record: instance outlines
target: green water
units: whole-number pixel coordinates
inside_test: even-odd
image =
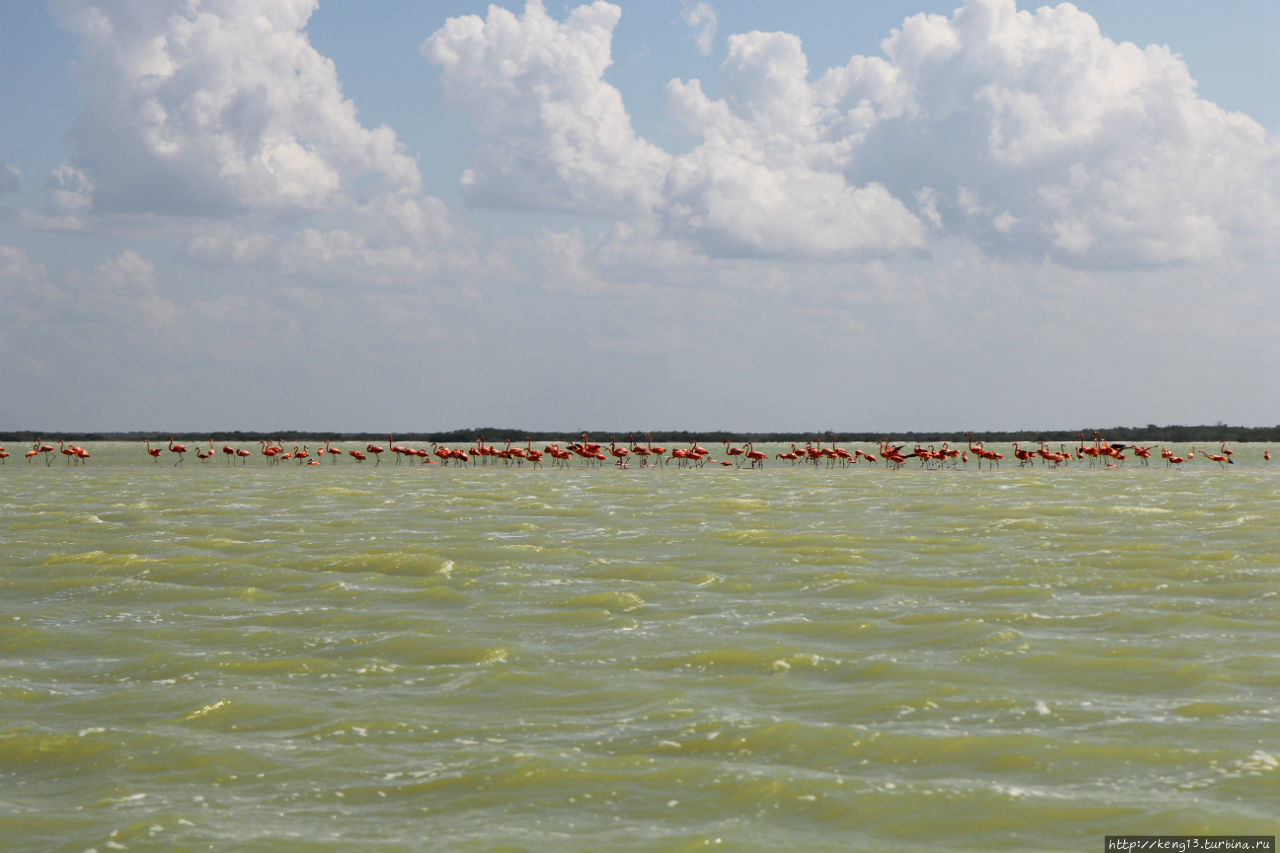
[[[10,457],[0,476],[0,849],[21,851],[554,849],[763,850],[1101,850],[1105,834],[1276,834],[1280,824],[1280,469],[1255,446],[1236,446],[1237,464],[1063,469],[932,470],[770,465],[763,470],[453,468],[357,464],[290,466],[154,463],[135,445],[97,445],[86,467],[29,465]]]

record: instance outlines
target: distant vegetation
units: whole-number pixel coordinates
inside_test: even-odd
[[[1074,442],[1082,432],[1090,442],[1096,429],[1108,441],[1185,443],[1200,442],[1280,442],[1280,425],[1265,427],[1245,427],[1221,424],[1192,426],[1148,424],[1144,427],[1087,427],[1053,430],[974,431],[974,440],[989,442]],[[385,440],[387,433],[353,432],[326,432],[319,430],[282,430],[267,432],[231,431],[220,430],[204,433],[161,431],[98,432],[84,433],[24,430],[0,434],[0,442],[19,444],[40,438],[53,441],[63,439],[83,442],[104,441],[165,441],[171,435],[184,441],[253,442],[269,439],[300,442],[328,438],[335,442]],[[966,431],[880,431],[745,432],[711,431],[651,431],[652,441],[661,444],[740,442],[779,443],[829,441],[833,432],[841,442],[877,442],[884,438],[908,442],[968,442]],[[563,441],[577,439],[586,431],[595,442],[607,441],[611,435],[624,444],[632,434],[643,443],[646,432],[634,430],[583,430],[550,431],[513,428],[482,427],[435,432],[395,432],[396,438],[409,442],[432,442],[455,445],[471,445],[480,434],[490,443],[523,442],[527,436],[538,442]]]

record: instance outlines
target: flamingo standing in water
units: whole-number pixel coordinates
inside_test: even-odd
[[[390,451],[396,454],[396,464],[400,464],[403,456],[408,454],[410,451],[405,445],[398,445],[393,442],[392,434],[388,434],[388,442],[390,447]]]
[[[525,457],[531,461],[533,467],[538,468],[542,468],[542,462],[543,452],[532,448],[530,436],[526,436],[526,440]]]
[[[163,448],[152,448],[150,445],[149,439],[146,439],[146,449],[149,455],[153,456],[153,461],[158,462],[159,457],[163,454]]]
[[[646,433],[647,445],[648,454],[661,460],[666,453],[666,449],[665,446],[652,446],[651,433]]]
[[[754,450],[754,442],[748,442],[745,453],[745,457],[751,461],[750,468],[762,467],[768,455],[763,452]]]
[[[50,444],[43,443],[38,437],[33,447],[33,452],[28,454],[28,457],[43,453],[46,466],[51,464],[52,454],[57,449]]]
[[[380,463],[380,455],[386,451],[384,447],[370,443],[366,446],[366,451],[375,455],[375,466]],[[388,434],[389,443],[392,437],[391,434]]]
[[[4,464],[4,460],[8,458],[10,454],[7,451],[3,446],[0,446],[0,464]]]
[[[329,454],[332,462],[336,463],[337,457],[341,455],[342,451],[339,449],[331,448],[330,444],[330,440],[326,438],[325,442],[325,446],[323,450],[319,451],[320,455]]]
[[[635,456],[641,459],[641,466],[644,467],[647,465],[649,452],[647,448],[641,446],[635,441],[634,434],[629,434],[628,439],[630,452]]]
[[[1228,455],[1220,454],[1213,454],[1202,450],[1201,454],[1218,463],[1224,469],[1226,464],[1234,464],[1232,459]]]
[[[227,461],[227,465],[231,466],[233,459],[237,452],[235,448],[229,445],[224,445],[222,452],[225,456]]]
[[[625,448],[620,448],[616,446],[616,438],[611,435],[610,454],[616,459],[616,464],[624,467],[631,452]]]
[[[724,443],[726,450],[726,454],[731,457],[736,457],[743,456],[746,452],[744,448],[740,447],[732,447],[730,440],[726,439]],[[741,464],[740,459],[737,464]]]
[[[178,454],[178,462],[174,465],[181,464],[184,460],[184,455],[188,448],[181,444],[175,444],[173,437],[169,436],[169,451]]]
[[[277,464],[280,456],[283,452],[282,446],[271,444],[269,440],[261,440],[261,453],[268,458],[268,462],[272,465]]]
[[[242,460],[242,468],[247,462],[247,458],[252,455],[251,451],[242,448],[235,450],[235,454]]]
[[[209,448],[207,452],[202,450],[197,450],[196,455],[202,462],[206,462],[214,456],[213,440],[209,439]]]

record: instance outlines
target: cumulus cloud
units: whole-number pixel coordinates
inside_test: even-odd
[[[177,5],[160,0],[50,0],[53,11],[80,40],[79,82],[88,100],[70,135],[73,166],[91,178],[93,209],[129,212],[225,213],[258,210],[319,210],[381,192],[417,192],[421,184],[416,162],[406,155],[391,128],[367,129],[359,123],[353,102],[343,98],[334,64],[312,47],[303,29],[317,0],[284,0],[264,5],[233,0],[199,0]]]
[[[481,207],[615,213],[648,209],[660,200],[660,186],[671,157],[635,133],[618,91],[603,79],[611,60],[612,33],[622,13],[618,7],[601,1],[574,9],[562,24],[549,16],[539,0],[529,0],[523,15],[518,16],[493,4],[486,19],[471,15],[451,19],[422,45],[423,56],[441,67],[440,81],[449,107],[465,119],[481,144],[474,154],[474,166],[461,176],[461,190],[468,203]]]
[[[666,204],[661,208],[669,232],[690,235],[713,254],[833,257],[863,252],[886,253],[922,244],[924,232],[919,219],[877,182],[859,186],[849,182],[841,168],[846,152],[824,132],[815,93],[807,81],[808,66],[798,38],[787,33],[731,35],[722,74],[723,101],[713,101],[704,94],[699,82],[672,81],[667,88],[667,107],[689,132],[704,139],[694,151],[675,159],[666,183]]]
[[[6,295],[16,295],[20,288],[44,281],[46,274],[44,265],[31,260],[24,250],[10,245],[0,245],[0,285],[6,289]]]
[[[851,127],[861,126],[846,171],[854,180],[880,180],[900,197],[927,189],[946,233],[970,238],[991,252],[1048,255],[1070,265],[1139,265],[1197,261],[1222,255],[1232,234],[1244,241],[1268,240],[1280,223],[1276,178],[1280,145],[1247,115],[1227,112],[1199,97],[1186,63],[1166,47],[1116,43],[1102,35],[1095,20],[1070,4],[1019,12],[1012,0],[971,0],[949,17],[921,14],[909,18],[882,43],[886,60],[855,60],[849,67],[830,71],[820,83],[828,109]]]
[[[86,316],[126,327],[138,323],[150,330],[165,330],[173,328],[185,316],[182,307],[160,294],[156,279],[154,263],[132,250],[127,250],[102,262],[90,272],[74,271],[68,275],[66,293],[69,305]]]
[[[706,2],[690,3],[686,2],[681,14],[681,19],[693,32],[694,41],[700,53],[705,56],[709,56],[712,52],[715,37],[718,26],[718,19],[715,10]]]
[[[0,195],[19,192],[21,188],[21,170],[17,167],[11,164],[5,163],[0,163]]]
[[[665,89],[669,113],[697,142],[693,151],[672,156],[636,136],[617,91],[603,80],[619,9],[602,1],[576,9],[560,24],[533,0],[522,17],[491,7],[488,18],[453,18],[424,44],[423,53],[441,66],[446,98],[481,140],[461,185],[470,203],[499,208],[658,216],[667,236],[682,236],[712,255],[826,258],[890,253],[960,237],[997,256],[1049,257],[1075,267],[1129,267],[1200,261],[1226,255],[1231,244],[1274,252],[1280,227],[1280,142],[1245,114],[1227,112],[1200,97],[1186,63],[1166,47],[1118,43],[1103,36],[1095,20],[1069,3],[1020,12],[1013,0],[968,0],[950,16],[923,14],[909,17],[883,41],[881,56],[857,56],[812,78],[799,38],[785,33],[732,34],[714,100],[697,80],[672,80]],[[713,21],[698,5],[688,5],[683,19],[692,26]]]

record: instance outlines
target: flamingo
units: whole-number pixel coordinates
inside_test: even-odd
[[[1234,464],[1232,459],[1228,455],[1218,454],[1213,454],[1202,450],[1201,454],[1216,462],[1221,466],[1219,467],[1224,469],[1226,464]]]
[[[740,447],[731,447],[730,440],[726,439],[724,443],[727,455],[731,457],[743,456],[745,454],[745,450]]]
[[[237,452],[235,448],[228,444],[221,449],[226,458],[228,466],[232,465],[233,458]]]
[[[8,458],[10,455],[4,447],[0,445],[0,464],[4,464],[4,460]]]
[[[358,462],[362,462],[366,460],[366,456],[364,452],[356,450],[351,450],[347,453]]]
[[[366,451],[375,455],[375,467],[380,463],[380,455],[386,451],[384,447],[370,443],[366,447]],[[391,434],[388,434],[389,443],[392,437]]]
[[[283,452],[283,448],[279,444],[273,445],[267,440],[262,440],[261,445],[261,453],[268,458],[269,464],[278,464],[279,458]]]
[[[241,459],[243,467],[247,462],[247,458],[253,454],[248,450],[242,448],[235,450],[235,454]]]
[[[647,449],[650,456],[653,456],[660,460],[666,453],[666,448],[663,446],[652,446],[651,433],[646,433],[647,445]]]
[[[184,460],[184,455],[188,448],[181,444],[175,444],[172,435],[169,438],[169,451],[178,454],[178,461],[174,465],[181,464]]]
[[[562,449],[557,444],[553,443],[545,446],[544,451],[550,454],[554,460],[553,467],[568,467],[569,463],[573,456],[572,452]]]
[[[543,452],[532,448],[530,436],[526,436],[526,442],[525,455],[531,462],[533,467],[538,468],[542,468],[542,462]]]
[[[980,470],[982,461],[987,461],[989,471],[1004,458],[1003,454],[985,449],[984,445],[980,441],[976,446],[973,442],[973,432],[967,433],[969,440],[968,449],[979,457],[978,466]]]
[[[319,451],[320,455],[329,454],[332,462],[336,463],[337,457],[341,455],[342,451],[339,449],[332,448],[330,445],[330,440],[326,438],[325,441],[325,446],[323,450]]]
[[[745,453],[745,457],[751,461],[750,468],[763,467],[764,463],[768,455],[760,451],[754,451],[754,442],[748,442]]]
[[[616,446],[616,440],[614,436],[611,436],[610,453],[615,458],[616,462],[619,466],[625,466],[628,457],[631,453],[625,448],[620,448]]]
[[[158,462],[159,457],[163,454],[163,448],[152,448],[150,445],[149,439],[146,439],[146,451],[153,457],[153,461]]]
[[[66,457],[68,465],[72,464],[73,459],[76,455],[74,446],[66,447],[64,440],[60,440],[58,449],[60,453]]]
[[[1089,447],[1084,444],[1084,433],[1078,433],[1080,442],[1078,449],[1078,453],[1081,457],[1088,456],[1090,460],[1091,467],[1098,461],[1101,455],[1101,449],[1097,446]]]
[[[57,449],[50,444],[44,444],[38,437],[33,447],[33,453],[29,453],[28,457],[34,456],[38,454],[43,454],[46,466],[51,464],[52,454]]]
[[[196,455],[202,462],[206,462],[214,456],[213,440],[209,439],[209,448],[207,452],[202,450],[197,450]]]
[[[833,457],[839,460],[842,467],[844,467],[851,463],[856,463],[856,457],[851,455],[848,450],[838,446],[837,437],[835,433],[829,433],[831,440],[831,453]]]
[[[1019,467],[1025,467],[1028,463],[1033,463],[1032,456],[1032,452],[1025,450],[1019,449],[1019,442],[1014,442],[1013,447],[1014,457],[1019,460]]]
[[[629,451],[635,456],[642,460],[642,467],[647,466],[648,449],[639,445],[635,440],[634,433],[628,435]]]

